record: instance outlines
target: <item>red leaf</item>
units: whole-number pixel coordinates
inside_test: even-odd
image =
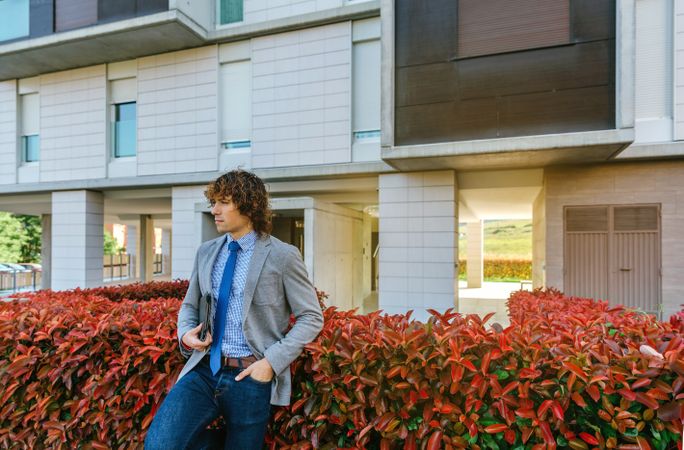
[[[544,421],[539,423],[540,428],[541,428],[544,439],[548,446],[549,446],[555,449],[556,445],[555,439],[548,423]]]
[[[505,424],[494,424],[486,427],[484,431],[487,433],[492,434],[503,432],[507,430],[508,430],[508,426]]]
[[[577,392],[573,392],[572,396],[572,400],[579,406],[583,408],[584,408],[588,405],[587,404],[583,397]]]
[[[654,410],[658,409],[659,404],[658,403],[658,402],[649,396],[643,393],[639,392],[638,391],[635,395],[635,400],[641,403],[649,408]]]
[[[592,435],[586,432],[579,432],[579,437],[588,444],[591,445],[598,445],[599,443],[597,439]]]
[[[574,373],[581,379],[587,383],[588,379],[587,375],[584,371],[584,370],[579,367],[571,362],[566,361],[562,363],[564,367]]]
[[[430,437],[427,444],[426,450],[439,450],[441,446],[442,437],[442,433],[443,434],[441,430],[435,430]]]
[[[558,420],[563,421],[564,419],[564,411],[562,407],[559,402],[554,400],[552,403],[551,407],[554,415]]]

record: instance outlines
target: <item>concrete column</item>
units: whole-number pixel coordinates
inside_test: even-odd
[[[141,215],[140,220],[140,281],[144,282],[153,280],[153,273],[154,269],[153,265],[154,259],[154,232],[153,221],[150,215]]]
[[[162,274],[167,275],[171,275],[171,258],[172,238],[170,229],[162,229],[162,241],[161,245],[162,253]]]
[[[483,270],[484,236],[483,232],[484,228],[482,219],[481,221],[467,223],[466,230],[467,252],[467,288],[478,288],[482,287],[483,277]]]
[[[458,256],[458,207],[457,180],[454,170],[406,173],[379,175],[380,216],[379,221],[380,260],[379,269],[379,308],[389,313],[403,313],[414,309],[414,318],[424,320],[429,316],[425,308],[444,310],[458,306],[457,274],[455,269]]]
[[[134,278],[138,278],[139,274],[138,269],[138,257],[139,253],[138,248],[139,244],[138,233],[138,227],[134,225],[126,225],[126,231],[127,235],[126,242],[126,250],[129,255],[130,260],[129,269],[129,277]]]
[[[540,288],[546,285],[545,267],[546,251],[546,214],[545,210],[546,190],[543,187],[533,204],[533,210],[532,263],[532,280],[534,288]]]
[[[102,193],[88,190],[62,191],[52,193],[52,275],[51,279],[52,289],[57,290],[71,289],[77,287],[83,288],[100,286],[103,280],[104,202]]]
[[[40,288],[43,289],[51,289],[52,257],[52,218],[51,214],[43,214],[41,217],[42,235],[41,242],[41,264],[42,270]]]
[[[364,296],[362,275],[363,265],[362,257],[363,249],[363,214],[353,210],[316,201],[312,206],[304,209],[304,228],[305,250],[304,261],[311,280],[317,288],[329,294],[328,304],[345,310],[361,306]]]
[[[172,259],[172,279],[179,278],[189,279],[191,273],[196,252],[203,241],[202,231],[204,227],[203,215],[210,212],[207,201],[203,194],[206,185],[199,186],[178,186],[172,187],[172,225],[171,229],[173,246],[171,253]],[[216,229],[214,224],[214,233]]]

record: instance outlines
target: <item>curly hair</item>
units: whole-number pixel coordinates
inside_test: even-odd
[[[209,184],[203,193],[212,206],[218,200],[230,198],[237,207],[240,213],[250,219],[255,232],[260,235],[269,234],[272,229],[271,217],[272,213],[269,204],[269,197],[264,182],[253,173],[239,169],[224,174]]]

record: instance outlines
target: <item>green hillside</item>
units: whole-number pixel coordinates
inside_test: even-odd
[[[495,220],[491,221],[485,221],[484,234],[484,247],[485,259],[532,259],[532,224],[530,220]],[[459,259],[465,259],[466,253],[466,228],[465,224],[461,224],[459,228]]]

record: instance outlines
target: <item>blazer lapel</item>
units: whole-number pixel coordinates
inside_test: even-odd
[[[203,292],[208,293],[212,292],[211,276],[214,265],[222,245],[226,239],[226,234],[219,239],[216,239],[213,244],[209,247],[206,258],[200,263],[200,287],[202,287],[202,281],[204,288]]]
[[[244,289],[243,298],[243,305],[242,318],[243,324],[246,317],[247,312],[251,303],[259,276],[265,261],[270,251],[270,236],[266,235],[256,240],[255,247],[250,262]]]

